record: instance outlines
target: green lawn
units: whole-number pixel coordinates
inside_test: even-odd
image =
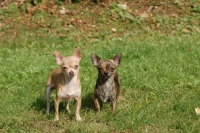
[[[200,79],[199,75],[200,71],[200,54],[200,35],[184,35],[177,37],[161,35],[152,35],[138,38],[137,40],[132,40],[130,35],[127,40],[120,40],[117,38],[107,41],[95,42],[85,45],[80,42],[77,44],[68,40],[62,44],[52,45],[60,40],[52,36],[49,43],[46,43],[47,47],[43,46],[39,47],[34,44],[26,45],[26,41],[19,42],[15,45],[2,45],[0,51],[1,55],[0,61],[1,65],[0,74],[0,86],[1,90],[0,97],[1,106],[0,115],[1,119],[0,128],[2,132],[121,132],[198,132],[200,120],[194,111],[194,107],[200,107],[199,100],[200,102]],[[61,104],[60,111],[60,118],[59,122],[53,122],[54,113],[53,100],[56,94],[52,94],[52,100],[50,116],[45,115],[45,109],[44,86],[48,75],[51,70],[58,67],[52,54],[54,50],[59,50],[66,56],[72,54],[75,46],[80,46],[82,55],[80,76],[82,84],[82,97],[83,95],[81,114],[84,122],[77,123],[74,116],[75,106],[75,102],[71,102],[72,114],[68,114],[64,108],[64,104]],[[93,108],[92,98],[97,72],[91,63],[90,54],[95,53],[104,58],[112,58],[115,54],[121,52],[123,55],[121,66],[117,69],[121,80],[121,91],[116,114],[111,115],[110,105],[106,103],[100,113],[96,114]],[[45,39],[35,38],[36,44],[45,43]]]
[[[76,28],[67,32],[68,37],[58,36],[53,32],[46,32],[46,27],[36,32],[20,27],[20,33],[17,37],[13,38],[9,35],[1,36],[0,49],[0,132],[4,133],[29,132],[42,132],[51,132],[53,133],[70,132],[74,133],[79,132],[83,133],[104,132],[111,132],[164,133],[179,133],[181,132],[196,133],[200,131],[200,117],[195,114],[194,108],[200,107],[200,35],[198,32],[182,33],[178,30],[176,34],[167,34],[159,32],[152,32],[143,27],[139,32],[128,30],[129,32],[124,33],[120,30],[120,35],[113,35],[104,27],[105,32],[93,34],[81,35],[81,39],[75,40],[74,36],[82,34]],[[54,104],[55,92],[51,96],[51,110],[49,116],[45,115],[45,110],[46,104],[44,96],[45,88],[45,84],[47,77],[51,70],[58,67],[52,54],[56,49],[66,56],[71,55],[75,47],[80,47],[82,56],[80,73],[80,77],[82,86],[82,101],[81,116],[83,120],[81,123],[75,121],[75,101],[70,102],[70,106],[72,113],[70,114],[66,111],[64,102],[60,104],[60,119],[57,123],[53,121],[54,115]],[[111,58],[118,53],[122,53],[122,61],[118,69],[121,85],[121,90],[116,113],[112,116],[110,104],[105,104],[100,112],[96,113],[93,106],[93,92],[97,76],[97,70],[92,64],[90,56],[92,52],[103,58]],[[43,36],[37,36],[40,31]],[[4,33],[7,29],[1,29]],[[130,23],[127,27],[134,24]],[[9,30],[13,28],[8,26]],[[120,28],[124,27],[119,25]]]

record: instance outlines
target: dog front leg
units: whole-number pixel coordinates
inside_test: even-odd
[[[60,99],[58,98],[56,98],[54,103],[55,105],[55,116],[54,121],[58,121],[59,119],[59,105]]]
[[[76,102],[77,100],[76,107],[76,121],[81,121],[82,120],[80,116],[80,112],[81,104],[81,97],[75,98]]]
[[[112,102],[112,114],[114,114],[116,110],[117,103],[117,99],[115,98]]]
[[[97,97],[94,97],[94,104],[97,111],[100,111],[100,105]]]

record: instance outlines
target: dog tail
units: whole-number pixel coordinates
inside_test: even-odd
[[[50,96],[52,89],[53,91],[53,86],[51,85],[46,85],[45,96],[47,104],[46,107],[46,114],[49,114],[50,110]]]

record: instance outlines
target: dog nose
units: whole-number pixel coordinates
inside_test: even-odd
[[[75,74],[73,73],[75,72],[71,71],[68,73],[73,76]]]
[[[105,70],[104,75],[108,75],[108,72],[106,71]]]

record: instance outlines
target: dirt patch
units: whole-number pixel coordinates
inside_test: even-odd
[[[69,36],[70,35],[75,37],[75,41],[77,41],[84,37],[97,37],[104,33],[103,37],[108,37],[111,33],[113,37],[114,36],[120,36],[125,33],[129,33],[134,31],[144,33],[146,33],[148,29],[152,32],[157,32],[167,34],[173,34],[177,32],[185,34],[200,32],[199,26],[200,18],[198,17],[199,13],[193,11],[200,3],[200,2],[195,2],[164,0],[134,0],[136,1],[128,0],[120,3],[116,2],[112,3],[108,6],[105,6],[103,2],[98,4],[93,2],[83,1],[76,3],[65,5],[63,3],[59,4],[53,1],[43,1],[43,3],[33,4],[29,3],[24,0],[18,0],[14,1],[8,0],[4,0],[1,4],[0,24],[1,30],[0,37],[10,36],[15,37],[20,36],[22,30],[27,30],[34,33],[37,36],[41,36],[45,32],[51,33],[61,37]],[[43,32],[37,32],[42,30]]]

